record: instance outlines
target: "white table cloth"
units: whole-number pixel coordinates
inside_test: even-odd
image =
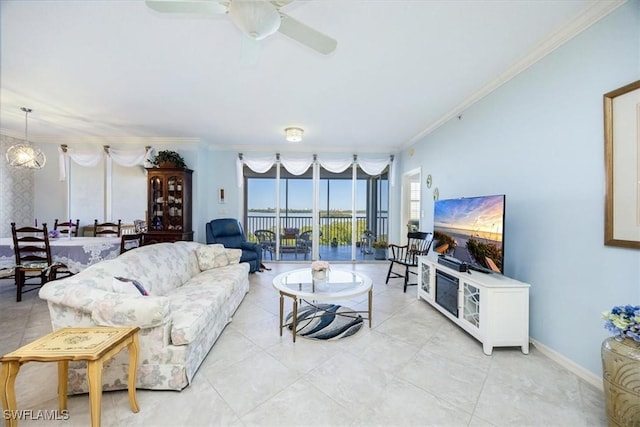
[[[50,239],[50,243],[52,258],[53,262],[58,262],[66,265],[72,273],[78,273],[89,266],[102,260],[116,258],[120,252],[120,238],[92,237],[60,237],[56,239]],[[0,268],[11,268],[15,267],[15,257],[12,238],[0,238]]]

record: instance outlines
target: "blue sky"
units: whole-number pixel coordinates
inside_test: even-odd
[[[271,208],[275,207],[275,179],[248,179],[248,209]],[[289,182],[289,209],[312,209],[312,180],[308,179],[291,179]],[[330,185],[330,209],[351,209],[351,180],[331,180]],[[358,196],[357,205],[357,210],[364,210],[366,202],[366,182],[360,179],[357,183],[357,192]],[[320,197],[321,209],[326,209],[327,191],[327,180],[321,180]],[[284,208],[284,179],[281,190],[281,203]]]

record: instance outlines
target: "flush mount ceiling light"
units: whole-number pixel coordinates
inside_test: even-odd
[[[23,107],[21,109],[25,114],[25,142],[21,144],[16,144],[7,149],[6,158],[10,166],[18,168],[35,169],[41,169],[46,164],[46,158],[43,152],[28,142],[28,114],[33,111],[29,108]]]
[[[289,127],[285,129],[286,139],[287,141],[292,142],[299,142],[302,140],[303,132],[304,132],[302,128],[296,127]]]

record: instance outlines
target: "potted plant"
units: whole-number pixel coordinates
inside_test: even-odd
[[[372,247],[374,250],[374,259],[379,260],[383,260],[387,259],[387,254],[388,242],[384,241],[385,240],[381,240],[379,241],[375,241],[372,243]]]
[[[152,160],[152,164],[157,166],[161,168],[165,167],[180,168],[186,168],[186,164],[183,158],[180,154],[175,151],[167,150],[163,150],[158,152],[154,159]]]

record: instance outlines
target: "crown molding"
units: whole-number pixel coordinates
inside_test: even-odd
[[[208,144],[207,147],[209,151],[232,151],[248,153],[268,152],[269,153],[309,153],[322,151],[322,153],[343,153],[378,154],[382,154],[386,155],[398,153],[398,147],[376,147],[371,149],[367,149],[362,147],[350,147],[346,146],[334,147],[326,146],[319,150],[307,144],[301,143],[284,143],[280,145],[275,144],[267,146],[261,145],[246,145],[232,144],[228,145],[216,144]]]
[[[196,144],[201,142],[201,138],[173,137],[152,137],[130,136],[119,137],[117,136],[41,136],[29,134],[29,142],[45,144],[65,144],[69,145],[76,144],[105,145],[149,145],[178,144]],[[25,134],[10,130],[4,128],[0,128],[0,135],[24,140]]]
[[[407,148],[434,131],[450,120],[458,116],[465,110],[542,59],[549,54],[600,20],[619,7],[628,2],[628,0],[612,0],[610,1],[596,1],[587,9],[583,13],[539,44],[526,55],[515,62],[504,72],[440,118],[425,129],[404,143],[401,148]]]

